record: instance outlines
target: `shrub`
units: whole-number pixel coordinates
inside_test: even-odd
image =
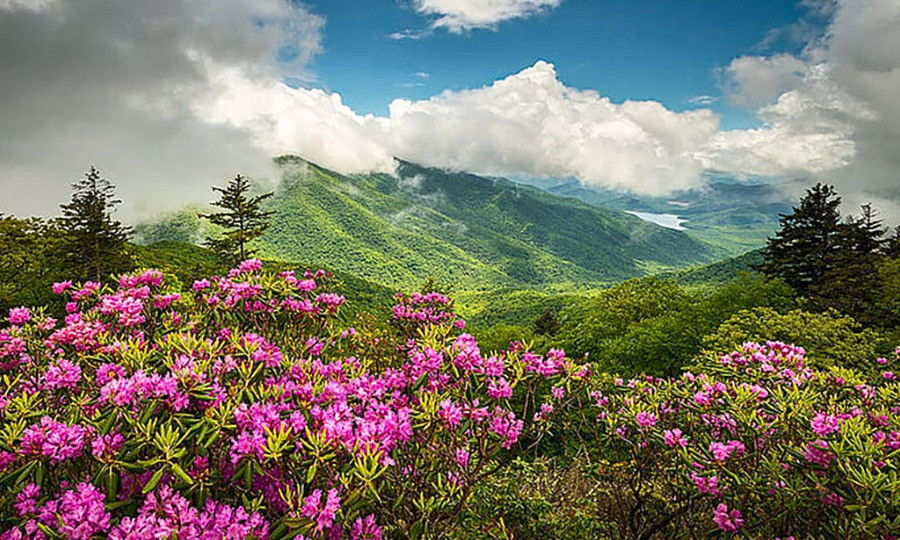
[[[888,538],[900,532],[900,516],[896,511],[900,488],[896,471],[900,461],[900,388],[887,358],[871,363],[865,373],[841,368],[819,369],[806,365],[804,349],[771,341],[763,345],[748,343],[730,354],[705,356],[693,369],[676,379],[639,378],[626,381],[611,377],[601,378],[593,393],[595,419],[584,409],[585,422],[594,421],[593,464],[582,473],[595,479],[592,513],[602,520],[616,524],[620,538],[688,538],[731,533],[750,538]]]
[[[880,335],[872,329],[865,329],[853,319],[832,310],[821,313],[812,313],[800,310],[793,310],[786,313],[780,313],[771,308],[761,307],[755,309],[739,311],[719,326],[715,333],[703,338],[703,348],[712,352],[729,350],[745,342],[775,340],[804,347],[810,360],[818,367],[834,366],[853,367],[864,366],[881,351],[884,345]]]
[[[517,347],[487,358],[439,293],[398,295],[390,330],[341,328],[336,317],[345,299],[330,287],[330,275],[324,272],[270,274],[262,271],[259,260],[249,260],[225,276],[195,281],[189,290],[179,290],[157,270],[121,277],[116,287],[58,282],[53,291],[69,297],[65,321],[55,321],[39,309],[13,308],[0,335],[0,505],[0,538],[89,538],[103,533],[111,538],[363,538],[440,536],[460,518],[475,485],[497,472],[523,440],[537,440],[550,423],[560,387],[577,393],[589,373],[555,350],[542,357]]]

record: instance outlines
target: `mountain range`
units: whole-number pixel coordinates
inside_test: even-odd
[[[254,245],[265,258],[331,267],[387,287],[416,287],[429,277],[458,290],[476,291],[515,287],[562,291],[606,285],[629,278],[672,271],[708,263],[761,246],[759,223],[771,228],[774,213],[783,209],[777,203],[757,209],[736,207],[756,188],[722,183],[713,185],[710,192],[684,194],[677,200],[679,213],[688,216],[690,227],[680,231],[642,219],[626,211],[658,212],[674,207],[665,200],[585,188],[573,180],[533,186],[511,180],[443,170],[399,160],[394,174],[379,173],[343,175],[291,155],[275,159],[283,178],[265,208],[274,211],[268,230]],[[189,209],[136,227],[143,242],[199,240],[203,232],[194,210]],[[745,233],[737,242],[726,237],[734,230]]]
[[[568,286],[585,283],[607,283],[663,269],[684,267],[715,259],[713,250],[682,232],[661,227],[615,209],[601,208],[505,180],[426,167],[400,161],[395,174],[341,175],[293,156],[277,160],[285,176],[268,209],[275,211],[269,231],[259,240],[260,253],[272,258],[328,263],[366,279],[388,285],[417,285],[427,276],[468,290],[509,286]]]
[[[645,218],[659,220],[684,231],[689,236],[703,243],[720,257],[732,257],[760,248],[779,227],[779,214],[790,213],[792,198],[785,185],[764,178],[741,181],[730,176],[708,173],[700,187],[663,196],[648,196],[584,185],[574,178],[551,179],[514,179],[520,182],[559,196],[576,198],[590,205],[632,212]]]

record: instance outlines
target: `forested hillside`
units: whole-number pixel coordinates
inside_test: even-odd
[[[699,187],[662,196],[639,195],[585,185],[574,179],[528,181],[549,193],[577,199],[597,207],[657,214],[677,215],[686,234],[705,244],[721,258],[734,256],[762,247],[767,238],[778,229],[778,215],[790,211],[790,192],[797,190],[792,185],[761,181],[743,181],[726,176],[708,174],[705,183]]]
[[[604,284],[668,268],[679,268],[713,259],[711,251],[685,234],[651,224],[617,210],[595,208],[575,200],[557,197],[507,181],[421,167],[401,161],[396,174],[339,175],[298,158],[286,157],[278,160],[284,179],[265,209],[275,212],[269,230],[257,241],[261,254],[273,259],[294,260],[337,267],[369,280],[391,286],[415,286],[427,277],[456,284],[458,289],[479,290],[513,286],[518,287],[568,286],[587,283]],[[139,226],[138,232],[153,240],[189,238],[190,217],[177,213],[156,223]]]

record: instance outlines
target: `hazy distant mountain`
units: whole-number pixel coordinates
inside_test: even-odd
[[[791,212],[791,199],[774,183],[763,180],[755,181],[742,181],[730,176],[709,174],[703,188],[676,193],[667,197],[642,196],[629,193],[583,185],[575,179],[515,179],[520,182],[559,196],[576,198],[593,206],[645,213],[664,214],[673,214],[685,221],[678,221],[688,235],[707,244],[719,256],[734,256],[763,246],[767,237],[773,234],[779,227],[778,214]]]

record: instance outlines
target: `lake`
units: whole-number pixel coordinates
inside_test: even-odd
[[[668,228],[678,230],[686,230],[681,224],[687,222],[687,220],[673,214],[661,213],[653,213],[633,211],[627,211],[627,213],[634,215],[639,218],[659,225]]]

